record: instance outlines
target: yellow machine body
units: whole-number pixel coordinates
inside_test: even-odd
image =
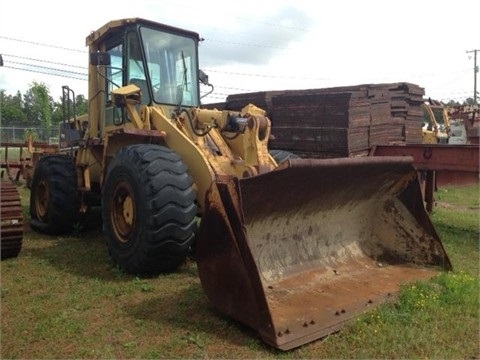
[[[446,109],[440,102],[429,99],[428,101],[422,104],[423,115],[422,138],[422,143],[427,144],[445,144],[449,143],[451,127],[448,113]]]
[[[210,300],[218,310],[255,329],[264,341],[280,349],[286,350],[319,338],[339,329],[347,320],[393,296],[402,283],[427,278],[452,267],[424,207],[416,172],[409,157],[372,157],[319,160],[293,159],[278,164],[270,154],[268,147],[271,124],[264,111],[253,105],[234,111],[203,109],[200,103],[200,84],[209,84],[198,68],[197,47],[200,40],[198,34],[138,18],[111,21],[87,37],[90,54],[89,71],[89,113],[62,124],[59,153],[41,155],[32,175],[31,216],[34,230],[54,234],[68,230],[95,202],[100,203],[109,252],[116,263],[127,271],[141,275],[173,270],[182,263],[191,248],[195,248],[200,280]],[[71,102],[67,87],[64,92],[67,104]],[[196,218],[200,218],[200,229],[195,228]]]

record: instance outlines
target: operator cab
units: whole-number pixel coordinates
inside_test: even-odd
[[[115,79],[115,74],[111,74],[113,83],[117,80],[122,80],[124,85],[129,84],[136,84],[142,91],[142,103],[147,105],[156,104],[166,104],[188,106],[198,106],[198,82],[196,54],[196,42],[190,38],[156,29],[149,28],[144,26],[140,26],[134,31],[128,32],[126,37],[126,51],[122,51],[125,47],[120,44],[108,50],[112,56],[112,65],[115,67],[115,63],[122,64],[122,68],[126,70],[123,75],[124,79]]]
[[[145,19],[133,18],[113,21],[87,36],[87,44],[90,48],[91,57],[90,66],[97,66],[97,73],[100,78],[97,89],[89,88],[92,92],[89,96],[90,100],[98,94],[100,88],[104,88],[104,106],[108,108],[111,104],[110,93],[114,90],[130,84],[136,85],[141,91],[140,104],[152,106],[159,105],[170,105],[178,107],[196,107],[200,106],[199,85],[198,54],[198,43],[200,39],[197,33],[157,23]],[[122,122],[117,116],[113,123],[118,124]]]

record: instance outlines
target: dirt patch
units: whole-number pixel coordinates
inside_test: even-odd
[[[437,201],[436,200],[435,205],[436,207],[448,209],[452,210],[467,211],[476,212],[480,212],[480,207],[476,206],[470,206],[458,204],[452,204],[447,202]]]

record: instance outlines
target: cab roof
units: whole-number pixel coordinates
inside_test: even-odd
[[[86,45],[89,46],[94,43],[108,36],[110,33],[119,31],[123,28],[137,24],[140,25],[165,31],[184,35],[188,37],[191,37],[198,41],[200,40],[199,34],[195,32],[179,28],[149,20],[136,17],[138,18],[127,18],[115,20],[110,21],[95,31],[93,31],[87,36],[86,41]]]

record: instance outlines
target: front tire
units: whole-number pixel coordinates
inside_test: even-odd
[[[109,165],[102,193],[102,214],[109,252],[114,262],[126,272],[138,275],[151,275],[174,270],[185,260],[193,243],[196,226],[195,217],[198,211],[195,202],[196,196],[193,186],[193,181],[179,155],[166,147],[150,144],[129,146],[121,148]]]
[[[38,232],[51,235],[58,235],[72,232],[74,225],[78,218],[79,200],[74,159],[68,156],[60,155],[48,155],[41,158],[36,165],[32,182],[30,198],[30,212],[31,220],[30,224],[33,229]]]

